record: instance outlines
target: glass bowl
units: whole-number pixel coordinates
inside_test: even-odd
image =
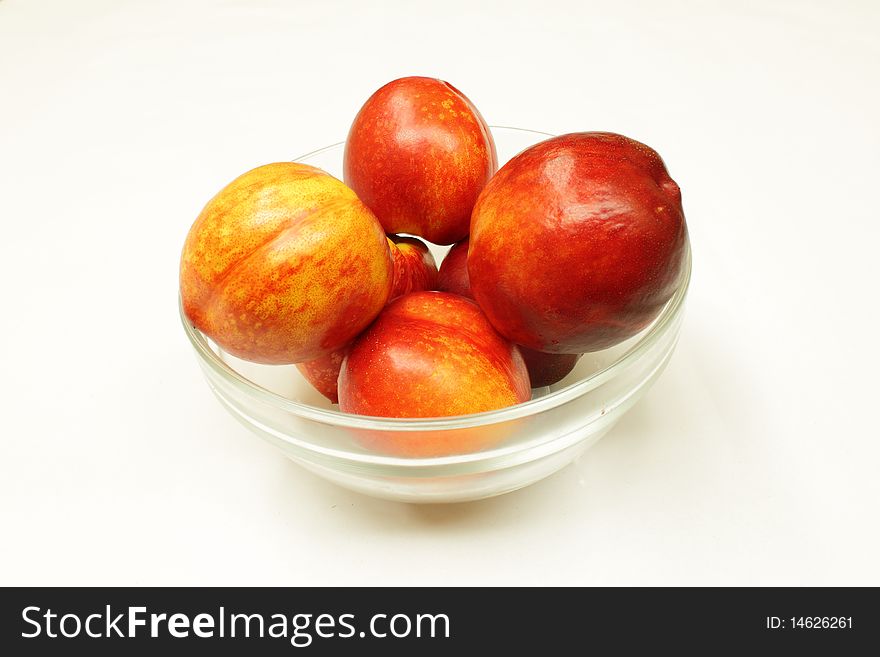
[[[679,286],[656,320],[638,335],[610,349],[584,355],[570,374],[553,386],[534,390],[531,401],[499,410],[463,416],[422,419],[396,419],[359,416],[341,412],[307,383],[295,366],[269,366],[246,362],[225,353],[192,325],[180,309],[182,323],[210,387],[223,406],[248,429],[277,446],[290,459],[314,473],[337,484],[368,495],[400,501],[426,503],[460,502],[495,496],[527,486],[564,467],[604,435],[658,378],[674,351],[682,321],[691,269],[691,254],[688,246]],[[370,434],[392,438],[413,432],[455,444],[493,444],[484,450],[438,457],[404,457],[377,453],[364,446]],[[492,126],[501,165],[527,147],[552,135],[523,129]],[[343,142],[310,153],[297,159],[342,178]],[[431,246],[438,265],[449,247]],[[503,442],[486,440],[503,434]]]

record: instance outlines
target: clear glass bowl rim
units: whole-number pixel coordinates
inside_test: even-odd
[[[387,431],[437,431],[463,429],[511,421],[550,410],[601,386],[624,371],[663,336],[683,311],[691,277],[692,257],[689,239],[686,234],[684,261],[676,290],[659,315],[635,344],[611,364],[581,380],[541,397],[509,407],[475,414],[429,418],[393,418],[356,415],[337,410],[319,408],[284,397],[252,382],[223,361],[211,347],[206,337],[192,325],[184,312],[182,300],[178,294],[179,315],[186,334],[202,363],[226,382],[255,400],[305,419],[342,428]],[[471,458],[490,459],[510,453],[511,448],[502,446],[476,453],[442,457],[407,458],[347,451],[321,447],[313,443],[296,440],[303,448],[367,464],[397,466],[404,464],[426,466],[457,462]],[[492,129],[513,130],[547,136],[551,134],[532,130],[492,125]],[[312,151],[295,161],[341,146],[343,141]],[[531,440],[514,446],[516,452],[537,446]],[[553,438],[543,437],[536,442],[551,442]]]

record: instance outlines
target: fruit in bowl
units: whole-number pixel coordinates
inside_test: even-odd
[[[560,381],[573,370],[581,354],[560,354],[540,352],[520,345],[520,351],[526,364],[532,388],[549,386]],[[468,239],[453,246],[442,261],[438,277],[438,289],[473,299],[467,267]]]
[[[558,353],[582,353],[610,347],[640,332],[654,319],[676,290],[685,256],[687,237],[680,192],[656,151],[632,139],[612,133],[588,132],[553,137],[525,150],[502,167],[481,193],[473,212],[467,263],[472,294],[497,330],[512,341],[538,351]]]
[[[575,367],[582,354],[547,353],[534,350],[520,345],[519,348],[529,373],[530,381],[533,388],[547,387],[563,380]]]
[[[690,260],[680,193],[657,153],[640,142],[612,133],[575,133],[534,143],[535,132],[508,153],[519,152],[499,170],[493,134],[472,102],[448,82],[412,76],[393,81],[376,91],[356,114],[344,146],[326,166],[346,182],[307,164],[277,163],[258,168],[233,181],[207,204],[187,235],[180,263],[180,308],[193,335],[211,337],[221,352],[261,364],[295,364],[308,381],[343,412],[314,407],[314,394],[290,390],[271,412],[243,401],[235,410],[255,418],[252,426],[278,440],[288,411],[297,454],[312,437],[317,455],[339,450],[360,464],[350,441],[401,460],[393,468],[413,457],[468,455],[475,463],[501,440],[528,442],[533,432],[553,431],[565,439],[556,446],[564,453],[582,439],[581,422],[593,422],[577,408],[589,392],[572,385],[562,397],[550,393],[528,404],[532,387],[553,385],[571,372],[582,352],[608,350],[591,359],[590,366],[628,359],[621,342],[645,329],[665,307],[674,306],[672,314],[656,323],[664,338],[647,370],[630,372],[648,382],[672,351]],[[601,399],[593,434],[606,430],[612,413],[613,395]],[[219,395],[228,400],[241,393],[242,377],[228,385],[212,378]],[[328,447],[298,428],[303,419],[318,433],[348,442]],[[439,270],[424,239],[437,245],[452,245]],[[291,370],[277,368],[248,370],[246,362],[240,372],[274,372],[284,378]],[[569,410],[550,422],[550,410],[570,404]],[[198,352],[212,362],[198,336],[192,338]]]
[[[426,244],[415,238],[392,235],[387,238],[394,266],[392,289],[389,302],[402,295],[417,291],[435,289],[438,273],[434,258]],[[343,360],[348,350],[346,346],[312,360],[297,364],[300,373],[323,395],[334,403],[338,402],[337,381]]]
[[[532,484],[565,466],[605,435],[660,375],[674,350],[683,318],[690,275],[690,252],[685,238],[685,259],[674,295],[652,325],[632,340],[590,355],[566,381],[572,382],[565,389],[538,396],[533,400],[487,412],[454,417],[397,419],[341,413],[320,397],[294,369],[248,363],[232,357],[197,329],[179,304],[183,327],[210,387],[239,421],[300,465],[331,482],[368,495],[415,503],[463,502],[505,493]],[[517,128],[492,128],[501,163],[550,136]],[[344,145],[338,144],[310,153],[301,159],[342,179]],[[438,264],[443,252],[432,246]]]
[[[458,295],[433,291],[424,291],[403,296],[387,306],[372,325],[354,342],[343,364],[339,377],[339,404],[342,411],[366,415],[407,418],[458,415],[488,411],[526,401],[531,397],[527,370],[517,347],[497,333],[474,302]]]
[[[471,101],[455,87],[441,80],[423,77],[407,77],[390,82],[375,92],[360,109],[351,126],[345,146],[344,163],[344,180],[376,215],[387,233],[406,233],[422,237],[436,244],[446,245],[461,240],[468,234],[471,212],[478,195],[497,168],[497,155],[491,133],[485,121]]]
[[[393,265],[385,233],[373,214],[343,182],[307,164],[284,162],[261,166],[235,179],[208,202],[190,229],[183,248],[180,265],[180,293],[184,311],[190,322],[227,352],[250,361],[271,364],[295,363],[318,357],[346,345],[372,321],[386,303],[392,289]]]
[[[394,266],[392,290],[389,298],[389,302],[402,295],[417,291],[436,289],[438,273],[437,265],[427,245],[419,239],[396,235],[389,235],[388,240]]]
[[[467,259],[469,242],[467,238],[452,246],[443,259],[438,272],[437,289],[473,299],[471,291],[467,268]]]
[[[351,346],[342,365],[338,381],[340,410],[353,414],[403,418],[425,418],[478,413],[514,405],[530,399],[528,374],[518,348],[497,333],[474,302],[461,296],[435,291],[422,291],[400,297],[385,308],[374,323]],[[356,429],[350,433],[356,442],[375,452],[401,457],[433,457],[476,452],[490,447],[506,439],[517,426],[513,423],[434,431],[395,431]]]

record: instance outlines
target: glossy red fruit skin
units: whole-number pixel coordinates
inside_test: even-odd
[[[686,228],[679,187],[669,176],[661,157],[650,147],[618,134],[595,132],[562,135],[540,143],[518,154],[501,169],[481,193],[472,217],[468,264],[472,293],[494,326],[507,338],[540,352],[579,353],[605,349],[639,332],[653,320],[676,290],[685,254]]]
[[[348,348],[347,346],[313,360],[297,364],[297,368],[306,380],[319,392],[333,403],[338,403],[338,375]]]
[[[555,354],[540,352],[520,345],[520,351],[526,364],[532,388],[548,386],[556,383],[570,373],[582,354]],[[469,240],[465,240],[453,246],[442,261],[438,279],[438,289],[460,295],[469,298],[473,298],[467,268],[467,257]]]
[[[497,333],[474,302],[457,295],[439,292],[416,292],[399,298],[388,305],[370,327],[355,340],[343,364],[339,379],[339,408],[345,412],[384,417],[434,417],[474,413],[492,410],[526,401],[531,397],[528,375],[518,348]]]
[[[394,268],[392,290],[389,302],[402,295],[417,291],[436,289],[438,274],[437,265],[427,245],[418,239],[410,237],[395,235],[388,236]]]
[[[467,269],[467,259],[469,239],[457,243],[449,250],[441,263],[438,275],[437,290],[449,292],[473,299]]]
[[[426,244],[415,238],[393,235],[389,235],[387,239],[393,263],[393,282],[389,302],[403,295],[422,290],[431,290],[436,287],[438,271],[434,258]],[[297,364],[299,371],[320,393],[334,403],[338,403],[338,391],[337,382],[343,359],[348,351],[348,345],[315,359]]]
[[[369,98],[355,117],[346,142],[344,157],[344,180],[376,215],[387,233],[405,233],[416,235],[436,244],[452,244],[468,235],[471,212],[480,192],[497,168],[497,156],[490,130],[477,109],[458,89],[441,80],[423,77],[405,77],[386,84]]]
[[[559,382],[573,370],[582,354],[563,354],[539,352],[520,345],[519,347],[528,371],[532,388],[549,386]]]

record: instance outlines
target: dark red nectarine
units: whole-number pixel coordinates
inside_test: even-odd
[[[578,353],[608,348],[644,329],[657,315],[676,289],[685,253],[686,229],[679,188],[669,176],[661,157],[651,148],[626,137],[609,133],[575,133],[549,139],[520,153],[501,168],[482,192],[473,212],[468,257],[469,278],[473,295],[496,329],[510,340],[541,352]]]
[[[519,345],[520,352],[528,369],[531,386],[537,388],[552,385],[560,381],[572,371],[583,354],[566,354],[541,352]]]

